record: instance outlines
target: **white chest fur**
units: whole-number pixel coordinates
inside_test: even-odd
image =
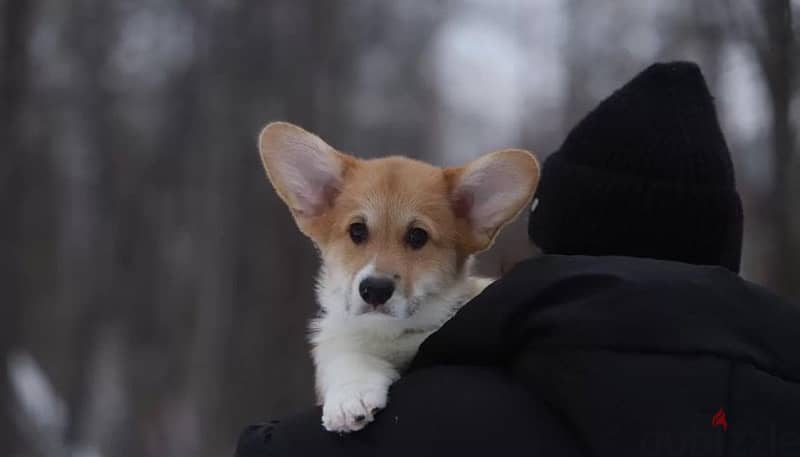
[[[374,419],[374,414],[386,405],[388,389],[413,358],[422,342],[457,312],[459,308],[491,283],[491,279],[470,277],[433,300],[424,304],[409,318],[401,319],[379,314],[348,315],[327,313],[312,321],[310,327],[313,359],[315,364],[317,395],[323,406],[323,424],[328,431],[348,432],[359,430]]]

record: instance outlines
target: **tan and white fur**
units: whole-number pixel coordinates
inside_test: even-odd
[[[482,291],[491,280],[470,276],[472,255],[489,248],[501,228],[526,207],[539,180],[539,166],[533,155],[523,150],[509,149],[489,153],[461,167],[440,168],[415,160],[397,156],[367,160],[358,159],[334,149],[317,136],[289,123],[275,122],[264,127],[258,143],[264,167],[277,192],[289,208],[300,230],[312,239],[322,258],[316,289],[321,313],[310,324],[318,397],[322,405],[322,425],[329,431],[350,432],[362,429],[387,402],[388,389],[413,357],[422,341],[448,320],[464,303]]]

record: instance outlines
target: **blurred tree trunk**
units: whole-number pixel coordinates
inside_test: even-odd
[[[589,71],[588,67],[595,64],[594,60],[587,58],[581,38],[583,31],[587,26],[587,14],[585,10],[585,4],[580,0],[568,0],[564,5],[567,29],[564,50],[565,67],[567,71],[566,91],[563,114],[563,131],[567,132],[585,116],[593,101],[588,89],[589,85]]]
[[[26,154],[22,119],[23,115],[29,69],[27,51],[31,25],[31,13],[34,1],[28,0],[4,0],[2,4],[2,53],[0,60],[0,142],[2,149],[0,156],[0,211],[3,220],[0,224],[0,287],[2,294],[0,309],[0,456],[12,456],[16,453],[17,435],[11,409],[12,404],[7,371],[7,352],[18,343],[23,294],[23,266],[22,247],[20,241],[22,232],[23,198],[26,186],[25,166]]]
[[[275,378],[277,363],[269,361],[286,357],[286,347],[270,344],[263,359],[252,360],[246,370],[258,383],[229,383],[230,353],[247,361],[254,347],[243,347],[233,351],[232,331],[253,323],[238,321],[240,303],[258,309],[249,312],[258,316],[251,328],[262,344],[282,330],[291,335],[304,335],[308,309],[313,307],[311,281],[314,268],[310,245],[305,256],[298,254],[298,244],[307,245],[287,214],[280,225],[270,223],[270,214],[285,210],[276,197],[264,205],[263,197],[271,192],[259,160],[256,142],[259,129],[269,118],[254,119],[246,109],[256,99],[261,111],[275,109],[265,105],[271,100],[284,100],[284,117],[316,132],[333,119],[322,114],[320,97],[325,88],[331,34],[336,10],[327,2],[283,1],[266,5],[246,4],[227,12],[199,19],[211,37],[226,37],[208,41],[204,46],[213,60],[201,62],[198,91],[209,90],[225,97],[201,101],[199,108],[203,136],[193,150],[205,149],[202,173],[206,182],[205,208],[194,224],[203,231],[200,239],[213,240],[213,245],[207,245],[202,263],[208,267],[197,273],[201,290],[197,298],[196,319],[189,350],[186,382],[187,402],[198,412],[197,431],[211,443],[225,443],[240,430],[241,418],[227,418],[227,423],[219,420],[228,411],[257,410],[259,415],[271,415],[270,406],[254,408],[268,391],[267,399],[274,401],[283,395],[294,400],[311,397],[310,373],[302,373],[305,382],[291,382],[291,374]],[[281,28],[274,31],[264,27],[276,9],[284,14],[293,35],[292,46],[279,45]],[[249,253],[249,260],[270,265],[256,270],[269,275],[256,278],[256,289],[243,287],[251,282],[244,272],[254,267],[238,261],[242,253]],[[262,41],[225,32],[243,27],[266,30]],[[291,277],[301,277],[309,286],[307,291],[297,291]],[[309,307],[286,307],[293,302],[306,295]],[[228,449],[200,449],[202,455],[215,455]],[[255,74],[269,75],[269,84],[247,76]],[[221,154],[218,145],[232,147],[231,154]],[[252,176],[246,184],[241,176]],[[292,322],[302,323],[296,329]],[[249,187],[259,185],[255,192]]]
[[[114,42],[114,17],[111,3],[105,0],[82,0],[74,5],[70,14],[74,14],[73,24],[78,24],[70,33],[75,49],[79,50],[78,64],[81,69],[81,77],[77,84],[78,99],[74,100],[71,108],[81,121],[79,128],[83,131],[85,148],[82,161],[87,171],[82,177],[71,176],[68,200],[71,210],[63,215],[65,253],[70,262],[66,299],[73,311],[71,315],[72,338],[66,340],[71,373],[65,395],[70,407],[70,425],[67,435],[71,442],[79,442],[86,436],[94,435],[93,430],[86,430],[87,409],[98,393],[92,391],[93,383],[91,367],[103,316],[117,312],[109,306],[120,302],[113,299],[111,281],[115,268],[110,252],[116,227],[112,200],[114,185],[121,180],[115,172],[113,141],[119,129],[109,107],[113,104],[112,95],[103,80],[103,68]]]
[[[692,2],[689,9],[690,14],[678,17],[678,30],[684,30],[690,33],[681,33],[675,38],[689,37],[698,48],[700,57],[699,61],[703,62],[702,72],[705,78],[709,83],[712,94],[716,93],[716,89],[721,75],[721,63],[722,51],[727,38],[725,33],[724,24],[719,14],[708,14],[709,8],[720,6],[703,2]],[[685,21],[689,24],[684,25]]]
[[[795,188],[793,182],[797,179],[794,162],[797,151],[797,137],[791,126],[790,109],[792,101],[797,94],[797,72],[798,50],[793,28],[793,20],[790,0],[777,0],[759,3],[765,34],[763,42],[754,43],[769,95],[772,120],[770,136],[773,152],[773,187],[769,202],[774,206],[770,225],[773,231],[774,247],[772,256],[771,277],[778,292],[795,300],[800,298],[800,285],[797,280],[800,269],[800,244],[795,236],[792,193]]]

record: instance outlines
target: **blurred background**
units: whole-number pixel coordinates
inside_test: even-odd
[[[559,146],[567,131],[595,104],[655,60],[692,59],[700,64],[712,90],[733,155],[746,216],[743,276],[794,300],[800,300],[800,169],[797,133],[800,115],[797,23],[800,18],[799,0],[643,2],[639,0],[567,1],[464,0],[342,1],[280,0],[253,2],[226,0],[0,0],[0,259],[0,456],[163,457],[231,456],[238,432],[247,423],[280,417],[313,404],[312,373],[304,327],[316,308],[311,287],[317,263],[312,245],[302,237],[264,177],[256,146],[258,130],[269,120],[289,120],[319,134],[335,147],[364,157],[400,153],[444,165],[456,165],[489,150],[512,146],[533,149],[542,158]],[[530,253],[523,220],[507,229],[496,248],[481,260],[481,271],[496,275]]]

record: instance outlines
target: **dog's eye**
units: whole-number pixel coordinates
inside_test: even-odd
[[[409,229],[406,235],[406,241],[409,246],[413,249],[420,249],[425,245],[428,240],[428,233],[423,229],[416,227]]]
[[[349,225],[348,232],[351,239],[355,244],[360,244],[366,241],[368,236],[368,231],[367,227],[364,223],[360,222],[356,222]]]

